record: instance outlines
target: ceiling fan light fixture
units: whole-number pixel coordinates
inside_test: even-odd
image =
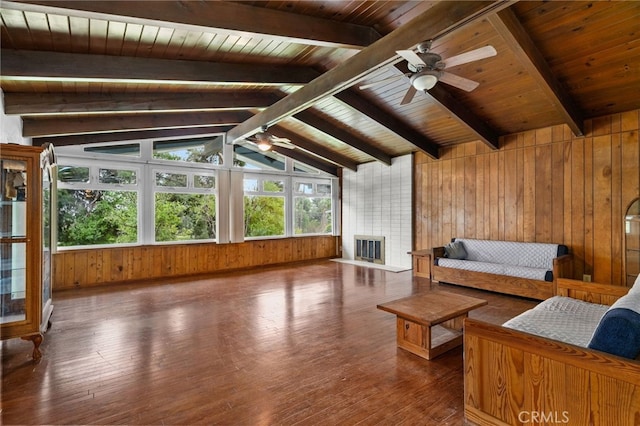
[[[426,91],[434,87],[438,81],[438,77],[437,72],[431,71],[425,71],[417,74],[411,77],[411,83],[416,90],[422,91]]]
[[[262,139],[263,140],[259,140],[256,144],[260,151],[267,151],[271,149],[272,145],[271,144],[268,140]]]

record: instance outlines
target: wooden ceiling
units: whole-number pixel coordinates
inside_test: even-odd
[[[270,133],[291,139],[298,148],[281,152],[331,171],[375,160],[389,165],[393,157],[420,150],[437,159],[440,148],[478,140],[497,150],[502,135],[565,123],[576,136],[582,134],[584,119],[640,108],[640,2],[524,1],[473,1],[469,2],[385,1],[52,1],[32,0],[0,2],[2,56],[0,66],[5,113],[22,116],[24,136],[33,138],[34,145],[50,142],[60,145],[226,133],[228,143],[252,135],[267,123]],[[441,82],[427,93],[418,93],[408,105],[399,104],[410,86],[405,62],[394,52],[433,39],[432,50],[445,58],[491,44],[498,55],[448,69],[452,73],[481,83],[474,91],[466,92]],[[396,79],[361,91],[358,86],[399,75]]]

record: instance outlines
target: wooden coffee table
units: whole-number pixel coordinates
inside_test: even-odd
[[[468,312],[479,307],[486,305],[487,301],[467,296],[435,290],[377,305],[377,308],[397,315],[397,346],[429,360],[449,350],[462,345],[463,338],[462,333],[463,320],[468,316]]]

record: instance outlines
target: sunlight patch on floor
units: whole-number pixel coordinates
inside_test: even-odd
[[[384,265],[363,261],[359,261],[344,259],[336,258],[338,259],[330,259],[336,262],[349,264],[359,266],[367,267],[385,270],[391,272],[402,272],[411,270],[413,268],[407,267],[400,267],[388,265]]]

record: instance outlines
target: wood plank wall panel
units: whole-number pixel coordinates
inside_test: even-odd
[[[313,236],[282,239],[251,241],[234,244],[194,244],[104,248],[62,251],[54,255],[54,285],[56,290],[81,287],[88,287],[113,283],[123,283],[151,279],[173,278],[196,275],[316,259],[336,257],[338,238],[330,236]]]
[[[624,284],[623,237],[623,216],[632,201],[640,195],[640,141],[639,134],[640,110],[590,119],[585,122],[585,137],[574,137],[566,125],[561,125],[504,136],[499,150],[491,151],[479,142],[441,149],[441,159],[433,160],[420,153],[415,155],[415,187],[417,192],[414,216],[416,221],[414,249],[424,249],[445,244],[453,237],[563,243],[568,245],[574,256],[574,279],[582,279],[583,274],[590,274],[594,282]]]

